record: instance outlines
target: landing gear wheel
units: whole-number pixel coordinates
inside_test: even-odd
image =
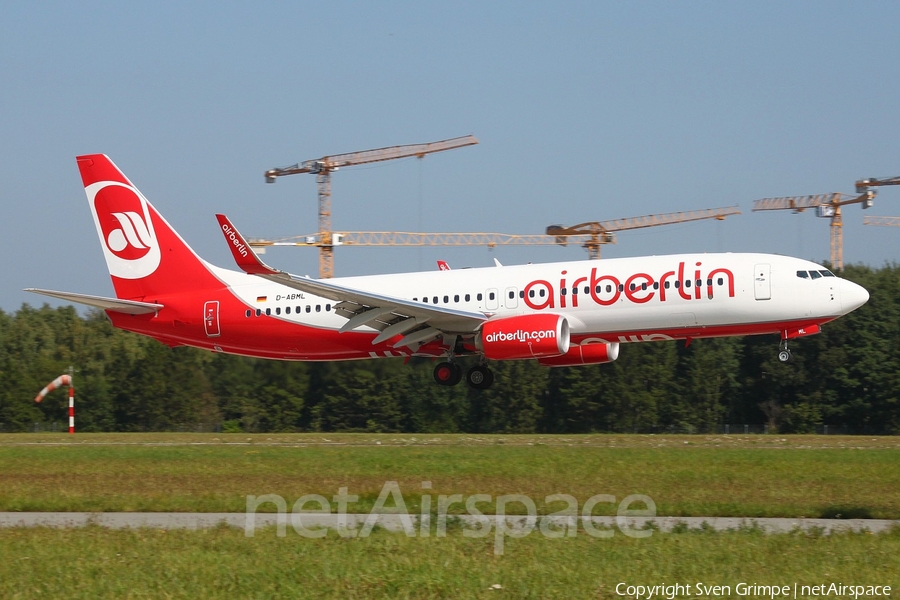
[[[492,371],[486,366],[477,365],[470,368],[466,374],[466,379],[467,383],[472,389],[483,390],[488,388],[492,385],[494,378]]]
[[[459,383],[462,377],[462,370],[457,364],[445,361],[436,365],[433,372],[434,379],[438,384],[446,386],[453,386]]]
[[[785,349],[780,350],[778,354],[778,358],[780,362],[785,363],[789,362],[792,358],[792,354],[790,350],[785,348]]]

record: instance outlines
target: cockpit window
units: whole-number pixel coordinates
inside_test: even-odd
[[[835,276],[831,271],[827,270],[820,270],[819,273],[824,277],[835,277]]]
[[[823,276],[817,271],[810,271],[809,273],[812,279],[817,279]]]
[[[807,271],[804,271],[800,270],[802,271],[797,271],[797,277],[807,279],[809,278]]]

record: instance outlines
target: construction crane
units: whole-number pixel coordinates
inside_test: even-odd
[[[894,177],[890,178],[870,178],[856,181],[856,192],[859,194],[864,192],[872,187],[876,187],[892,185],[900,185],[900,177]]]
[[[818,217],[831,219],[831,265],[834,270],[841,270],[843,266],[843,230],[841,210],[843,206],[854,204],[861,204],[862,208],[866,209],[872,206],[876,191],[865,189],[856,196],[838,193],[772,198],[766,198],[754,202],[753,211],[777,210],[791,210],[796,213],[802,212],[808,208],[815,208]]]
[[[304,173],[316,174],[318,193],[318,222],[319,228],[317,245],[320,249],[319,274],[321,278],[332,278],[334,273],[333,258],[333,233],[331,227],[331,173],[342,167],[378,162],[414,156],[420,158],[428,154],[476,144],[478,140],[472,135],[429,143],[397,146],[322,157],[289,166],[270,169],[265,172],[265,182],[274,183],[278,177]]]
[[[547,234],[521,235],[498,233],[424,233],[402,232],[350,232],[334,233],[328,242],[332,247],[337,246],[485,246],[489,248],[501,246],[545,245],[566,245],[570,243],[579,243],[588,250],[591,259],[599,258],[601,244],[616,243],[615,231],[678,223],[712,218],[722,220],[727,216],[741,214],[736,206],[707,210],[643,216],[604,222],[587,223],[568,228],[556,225],[547,228]],[[272,239],[251,238],[248,243],[259,253],[265,253],[266,248],[276,246],[321,247],[326,243],[317,233],[312,235]]]
[[[891,226],[900,227],[900,217],[892,216],[868,216],[864,218],[864,225],[879,226]]]
[[[600,259],[601,244],[616,243],[612,232],[709,219],[723,220],[728,216],[741,214],[737,206],[720,208],[651,215],[600,222],[589,222],[569,227],[554,225],[547,227],[546,232],[549,236],[554,236],[559,244],[565,245],[569,242],[581,241],[586,236],[583,246],[588,252],[591,259]]]

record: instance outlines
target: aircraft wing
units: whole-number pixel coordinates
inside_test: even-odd
[[[67,301],[74,302],[102,309],[121,313],[134,315],[149,314],[157,312],[165,306],[161,304],[150,303],[74,293],[32,288],[27,288],[23,291],[27,291],[61,299]]]
[[[241,235],[224,215],[216,215],[237,264],[243,271],[297,290],[335,301],[335,312],[349,320],[339,329],[343,333],[366,325],[382,332],[371,343],[377,344],[399,335],[403,336],[393,347],[407,346],[415,350],[418,346],[442,335],[469,334],[476,332],[489,317],[485,314],[420,303],[387,295],[354,289],[327,281],[295,276],[272,268],[264,264]]]

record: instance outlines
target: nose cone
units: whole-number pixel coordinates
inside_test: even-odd
[[[841,299],[842,311],[845,314],[850,312],[858,308],[867,302],[869,298],[869,294],[867,290],[861,286],[847,280],[842,279],[840,295]]]

